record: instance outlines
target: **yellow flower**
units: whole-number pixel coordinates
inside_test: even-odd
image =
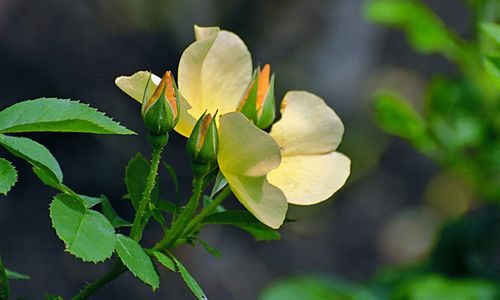
[[[180,59],[178,74],[178,89],[180,93],[180,118],[174,130],[188,138],[198,119],[205,111],[213,115],[218,111],[219,116],[219,148],[218,159],[219,167],[236,197],[259,221],[273,228],[279,228],[284,221],[288,204],[283,192],[269,183],[265,176],[280,164],[281,154],[278,145],[267,133],[257,128],[242,114],[236,111],[252,77],[252,65],[250,53],[241,39],[233,33],[214,27],[204,28],[195,26],[196,41],[187,47]],[[160,82],[159,78],[145,71],[141,71],[129,76],[123,76],[116,79],[117,86],[137,101],[141,102],[145,93],[148,100],[155,87],[145,89],[149,78],[156,85]]]
[[[268,174],[268,181],[283,191],[289,203],[300,205],[312,205],[330,198],[335,192],[343,186],[350,173],[350,160],[344,155],[335,151],[341,141],[344,130],[342,122],[336,114],[322,99],[315,95],[304,91],[289,91],[285,96],[281,105],[281,119],[272,126],[270,134],[280,146],[282,157],[281,165]]]
[[[203,28],[195,26],[196,41],[185,50],[180,60],[178,74],[178,89],[180,93],[180,119],[174,129],[188,138],[200,115],[206,112],[213,114],[218,110],[219,116],[219,146],[218,161],[220,169],[238,200],[260,221],[273,228],[278,228],[284,221],[288,203],[303,205],[311,205],[327,199],[343,186],[350,172],[350,160],[345,156],[335,151],[341,140],[344,129],[342,122],[332,109],[319,97],[307,92],[293,91],[287,93],[282,103],[282,118],[273,125],[269,134],[259,129],[241,113],[236,111],[241,101],[245,105],[246,93],[252,86],[252,66],[250,54],[242,40],[236,34],[213,27]],[[136,100],[141,101],[153,92],[160,79],[146,71],[140,71],[131,76],[117,78],[116,83],[120,88]],[[259,76],[263,78],[256,88],[255,107],[257,112],[273,82],[269,83],[269,67],[266,65]],[[150,76],[154,85],[145,89]]]

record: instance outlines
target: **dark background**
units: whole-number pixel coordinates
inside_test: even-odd
[[[354,281],[367,280],[384,266],[408,264],[424,256],[433,242],[439,222],[430,206],[421,205],[430,197],[428,183],[438,172],[438,168],[402,141],[388,137],[375,126],[370,108],[370,96],[377,87],[386,86],[398,88],[419,107],[426,78],[437,73],[455,73],[455,68],[438,56],[419,56],[411,50],[400,32],[384,30],[364,21],[361,15],[362,0],[207,1],[203,0],[169,1],[110,0],[106,1],[32,0],[0,0],[0,109],[19,101],[44,96],[78,99],[100,109],[140,135],[134,136],[101,136],[78,134],[33,134],[29,136],[46,145],[59,161],[65,176],[65,183],[80,193],[95,196],[106,194],[123,215],[130,218],[131,206],[121,198],[125,191],[122,178],[126,162],[138,151],[149,157],[149,148],[144,138],[138,104],[114,86],[114,77],[131,74],[138,70],[152,70],[156,75],[172,69],[176,74],[178,60],[184,48],[193,41],[192,24],[216,25],[236,33],[244,40],[252,53],[254,64],[270,62],[277,75],[277,100],[290,89],[305,89],[322,96],[343,119],[347,129],[340,150],[351,157],[353,171],[347,185],[333,199],[312,207],[292,207],[289,215],[299,221],[282,228],[282,241],[256,242],[244,232],[222,226],[204,228],[203,237],[223,254],[221,259],[214,258],[198,247],[185,246],[175,251],[212,299],[256,299],[261,291],[275,280],[297,274],[327,274]],[[26,164],[0,149],[0,155],[14,161],[21,177],[9,196],[0,196],[0,251],[8,268],[31,275],[32,280],[13,282],[13,295],[39,299],[43,291],[69,297],[83,285],[106,270],[109,265],[84,263],[69,255],[51,227],[48,206],[55,192],[38,181]],[[95,299],[191,299],[191,294],[177,274],[162,271],[161,287],[156,293],[127,273],[96,294]],[[454,0],[427,1],[441,17],[461,34],[468,35],[469,14],[462,2]],[[165,154],[165,160],[174,165],[180,178],[184,197],[188,195],[191,177],[182,137],[175,136]],[[150,245],[159,239],[161,232],[153,226],[145,234],[144,243]],[[163,195],[170,195],[172,188],[163,172]]]

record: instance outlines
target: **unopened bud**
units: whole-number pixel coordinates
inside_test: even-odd
[[[172,76],[171,72],[167,71],[151,97],[147,101],[143,101],[142,108],[142,113],[145,126],[149,133],[153,135],[165,135],[174,128],[179,118],[179,114],[178,110],[179,104],[179,94]]]
[[[240,104],[238,110],[245,114],[258,128],[265,129],[271,126],[274,121],[276,114],[274,92],[274,74],[270,77],[270,67],[267,63],[261,71],[259,68],[254,71],[253,78],[247,90],[247,91]]]
[[[200,175],[204,175],[209,171],[217,157],[218,151],[218,135],[215,117],[212,117],[210,113],[205,112],[198,120],[187,142],[187,149],[192,161],[195,174]]]

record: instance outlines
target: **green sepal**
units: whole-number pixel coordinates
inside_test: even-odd
[[[213,162],[217,159],[218,149],[218,133],[215,120],[216,116],[213,117],[205,112],[198,120],[187,142],[187,151],[191,158],[193,170],[195,174],[204,175],[211,171],[213,167]],[[208,127],[205,123],[209,122]],[[206,118],[212,118],[209,120]]]
[[[246,98],[241,101],[244,101],[243,106],[239,110],[258,127],[261,129],[266,129],[271,126],[274,121],[276,113],[274,91],[275,74],[272,74],[269,84],[268,90],[266,91],[265,98],[260,108],[257,107],[258,88],[260,77],[260,66],[254,70],[252,81],[249,86],[250,90]]]
[[[260,67],[254,69],[252,79],[247,89],[250,89],[246,98],[241,101],[245,101],[242,106],[239,110],[241,112],[251,120],[255,122],[257,115],[256,107],[258,87],[258,83],[260,75]]]

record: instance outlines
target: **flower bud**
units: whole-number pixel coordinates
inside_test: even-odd
[[[179,106],[179,94],[172,76],[171,72],[167,71],[151,97],[147,101],[143,101],[142,108],[142,114],[145,126],[151,135],[165,135],[174,128],[179,118],[178,108]]]
[[[191,157],[195,174],[200,175],[206,174],[212,166],[212,163],[216,160],[218,152],[218,135],[215,117],[212,117],[210,113],[205,112],[197,122],[187,142],[187,148],[188,152]]]
[[[274,121],[276,112],[275,109],[274,86],[274,74],[270,77],[270,67],[267,63],[261,71],[260,67],[254,71],[253,78],[246,93],[241,102],[238,109],[240,111],[244,114],[258,127],[262,129],[265,129],[272,125]]]

